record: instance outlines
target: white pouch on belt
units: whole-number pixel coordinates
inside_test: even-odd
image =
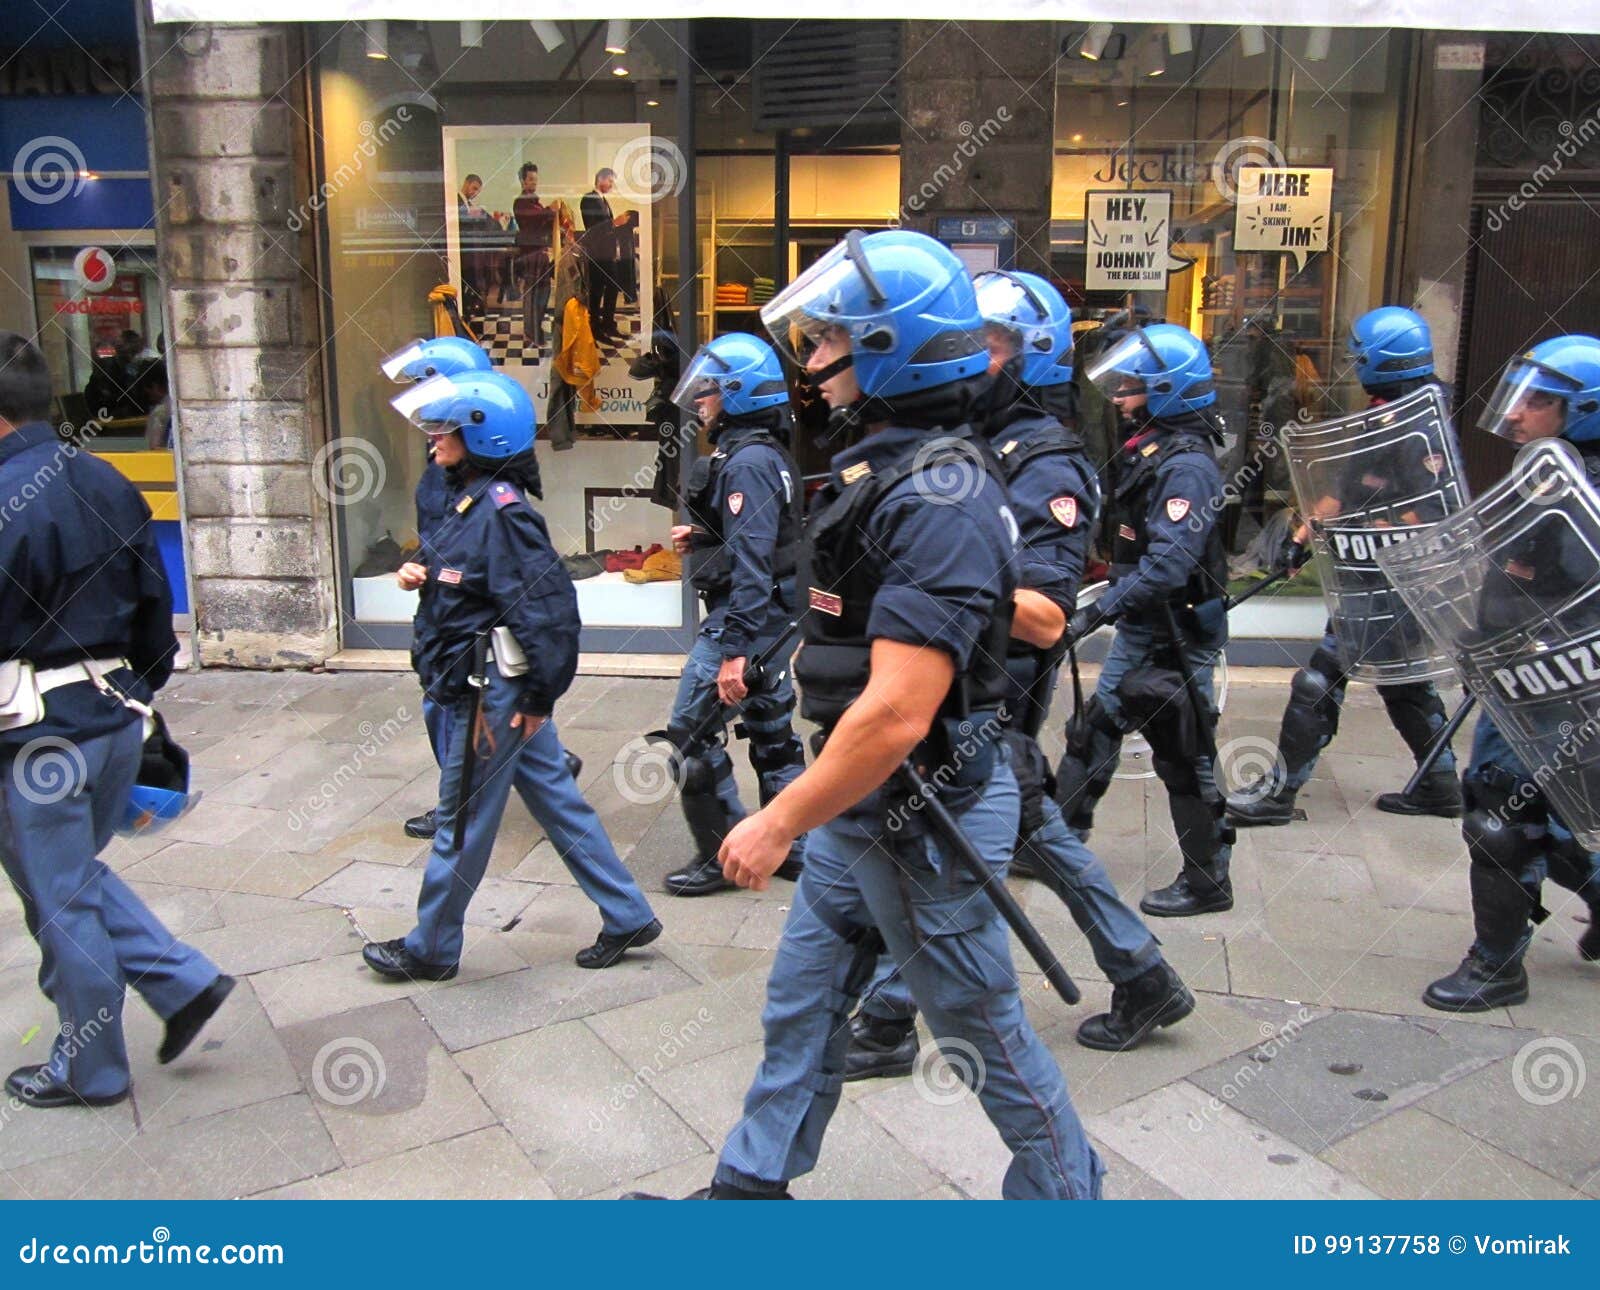
[[[494,660],[498,670],[503,677],[510,678],[518,677],[527,674],[528,664],[526,655],[509,628],[505,626],[498,626],[492,629],[491,640]]]
[[[43,701],[33,664],[24,659],[12,659],[0,664],[0,731],[23,728],[37,723],[43,719],[44,711]]]

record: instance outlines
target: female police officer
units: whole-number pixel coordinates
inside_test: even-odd
[[[909,755],[923,766],[978,851],[998,870],[1008,858],[1017,822],[1017,790],[997,737],[1015,574],[1017,529],[991,457],[970,437],[940,433],[967,421],[987,362],[974,292],[964,267],[949,249],[920,234],[897,230],[849,237],[763,309],[763,321],[779,343],[793,348],[832,408],[849,408],[869,433],[837,457],[807,524],[805,633],[796,666],[805,715],[820,723],[824,743],[815,762],[765,807],[732,827],[721,852],[726,874],[742,886],[764,890],[799,835],[809,830],[805,864],[768,984],[764,1059],[716,1168],[710,1198],[776,1198],[814,1165],[842,1087],[851,1010],[879,951],[886,943],[947,1058],[957,1065],[1014,1155],[1003,1194],[1020,1198],[1097,1197],[1103,1169],[1074,1112],[1059,1068],[1026,1019],[1004,924],[942,843],[927,834],[920,811],[888,782]]]
[[[524,800],[566,815],[587,808],[571,779],[549,714],[575,674],[579,628],[575,591],[550,542],[544,521],[523,495],[531,481],[535,419],[531,400],[516,382],[498,373],[432,377],[393,400],[393,406],[431,436],[436,462],[446,470],[453,498],[431,539],[426,574],[431,586],[418,619],[412,657],[428,696],[449,709],[442,736],[439,823],[419,899],[418,925],[407,937],[365,946],[365,962],[381,975],[403,979],[448,980],[458,971],[466,909],[484,873],[513,780],[523,789],[531,763],[544,768]],[[644,904],[644,921],[633,926],[605,927],[595,945],[577,956],[580,967],[608,967],[630,946],[645,945],[662,931]]]

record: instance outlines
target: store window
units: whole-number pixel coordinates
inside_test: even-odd
[[[451,310],[478,339],[495,367],[527,388],[539,416],[540,509],[575,581],[590,648],[665,648],[686,629],[685,592],[670,560],[643,561],[668,540],[679,468],[677,428],[660,415],[659,387],[641,362],[658,332],[674,330],[670,302],[677,287],[677,195],[690,176],[672,135],[676,44],[657,23],[416,23],[388,21],[322,27],[317,82],[320,181],[302,218],[326,229],[335,440],[327,466],[340,522],[346,582],[346,642],[393,646],[404,642],[416,599],[395,587],[392,572],[417,542],[413,496],[425,459],[421,437],[388,406],[394,390],[377,367],[387,352],[453,325]]]
[[[1409,33],[1381,30],[1199,26],[1101,28],[1064,25],[1058,67],[1052,247],[1054,268],[1079,313],[1080,358],[1093,348],[1100,322],[1122,310],[1182,323],[1207,340],[1219,378],[1219,404],[1229,430],[1222,458],[1231,498],[1222,527],[1236,573],[1253,566],[1292,498],[1285,461],[1271,446],[1278,426],[1353,409],[1361,396],[1342,359],[1350,320],[1385,301]],[[1086,418],[1102,453],[1108,453],[1116,425],[1102,401],[1086,399]]]

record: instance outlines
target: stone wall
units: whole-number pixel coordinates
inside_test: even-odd
[[[309,232],[291,233],[288,220],[309,175],[301,28],[264,25],[192,26],[148,26],[144,32],[159,246],[168,304],[168,340],[192,588],[196,653],[202,664],[263,668],[317,665],[338,647],[330,508],[313,485],[318,449],[325,442],[314,251]]]
[[[981,25],[915,21],[904,24],[900,82],[902,220],[905,226],[931,233],[939,214],[1001,215],[1014,221],[1018,231],[1018,269],[1048,273],[1050,204],[1053,181],[1056,47],[1053,22],[1014,22]]]

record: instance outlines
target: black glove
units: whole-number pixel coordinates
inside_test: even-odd
[[[1069,647],[1091,634],[1107,622],[1109,618],[1100,608],[1098,602],[1076,609],[1066,627],[1064,644]]]
[[[1295,574],[1306,564],[1310,557],[1310,548],[1306,543],[1297,541],[1291,537],[1284,542],[1279,554],[1278,569],[1286,571],[1291,575]]]

